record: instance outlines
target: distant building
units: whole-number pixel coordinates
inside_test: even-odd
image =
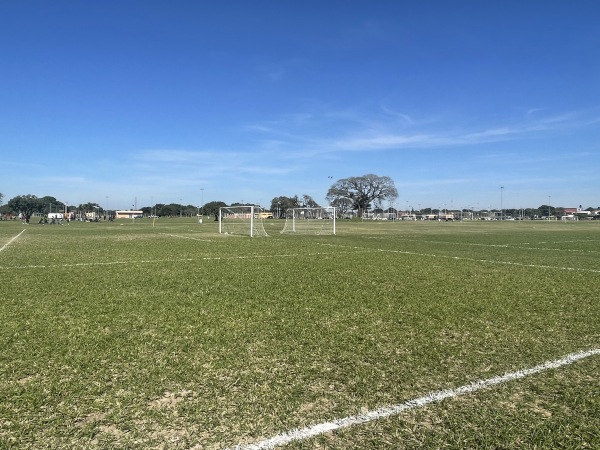
[[[117,210],[115,213],[115,218],[118,219],[127,219],[142,218],[143,216],[143,211],[125,210]]]
[[[580,206],[576,208],[563,208],[565,216],[566,215],[572,215],[576,214],[583,215],[589,215],[593,214],[593,212],[586,210],[582,210]]]
[[[438,217],[439,219],[444,220],[452,220],[452,222],[455,218],[455,215],[453,211],[446,211],[444,212],[440,211]]]

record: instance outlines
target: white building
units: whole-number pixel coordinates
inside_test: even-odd
[[[143,216],[143,211],[135,210],[118,210],[116,211],[115,212],[115,218],[118,219],[127,219],[142,218]]]

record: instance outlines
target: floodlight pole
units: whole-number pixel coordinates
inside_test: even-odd
[[[503,220],[503,192],[504,186],[502,186],[500,187],[501,191],[501,211],[500,220]]]
[[[203,215],[204,207],[203,196],[204,188],[201,188],[201,207],[202,209],[199,208],[199,213],[200,217],[198,219],[200,224],[204,223],[203,222]]]
[[[337,208],[333,207],[333,235],[337,234],[336,233],[336,209]]]

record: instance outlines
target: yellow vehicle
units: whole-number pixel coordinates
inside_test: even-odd
[[[272,212],[261,212],[257,214],[256,213],[255,217],[261,219],[273,219],[274,217]]]

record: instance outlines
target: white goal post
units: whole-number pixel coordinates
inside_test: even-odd
[[[261,236],[268,237],[260,214],[261,208],[254,206],[231,206],[229,207],[223,207],[219,208],[219,233],[223,234],[244,235],[249,235],[250,237]]]
[[[304,208],[292,208],[286,210],[286,221],[282,233],[311,234],[336,234],[336,211],[334,207],[326,207],[310,208],[306,207]]]

